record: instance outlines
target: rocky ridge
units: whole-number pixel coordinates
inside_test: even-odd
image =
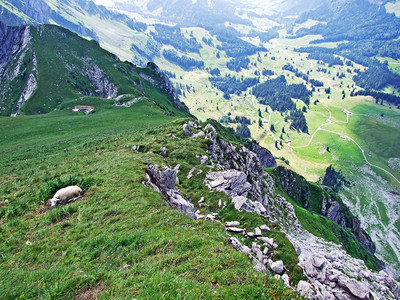
[[[205,183],[208,187],[225,193],[230,196],[236,209],[259,214],[271,222],[279,224],[281,230],[293,244],[299,257],[299,265],[309,281],[300,281],[295,289],[301,294],[311,299],[380,299],[397,299],[400,295],[400,284],[383,271],[376,273],[369,271],[364,262],[352,257],[345,252],[340,245],[333,244],[314,236],[302,228],[296,216],[293,206],[283,197],[274,193],[275,181],[268,173],[264,173],[264,167],[257,155],[246,148],[231,144],[219,137],[214,127],[209,124],[203,128],[192,122],[188,122],[182,129],[186,138],[203,138],[207,144],[209,158],[198,157],[201,163],[210,167],[210,171],[206,174]],[[251,249],[245,245],[236,237],[231,236],[228,240],[235,249],[244,253],[253,261],[255,269],[261,272],[273,272],[277,278],[281,278],[286,284],[290,286],[290,279],[286,272],[286,268],[282,261],[274,261],[268,250],[279,246],[272,238],[268,237],[268,226],[264,225],[260,228],[246,228],[240,227],[240,222],[231,222],[224,225],[227,233],[238,234],[246,238],[254,239]],[[171,201],[170,193],[164,191],[175,188],[171,181],[176,182],[176,171],[165,167],[163,172],[174,175],[169,177],[166,184],[161,180],[153,179],[158,176],[149,175],[157,171],[157,167],[149,166],[147,173],[153,183],[158,181],[157,187],[163,194],[167,202]],[[185,201],[192,217],[195,208],[193,204],[186,200]],[[218,222],[218,213],[213,213],[205,217]],[[181,211],[189,213],[185,205],[169,205],[172,207],[176,206]],[[198,211],[194,213],[194,218],[202,218]]]
[[[322,202],[320,211],[322,215],[333,221],[345,229],[350,229],[359,242],[371,253],[374,255],[376,247],[372,240],[361,227],[361,223],[349,210],[345,205],[341,204],[338,200],[333,198],[330,194],[323,194],[321,203]],[[277,167],[274,171],[281,185],[288,195],[302,204],[302,206],[308,210],[312,210],[311,203],[311,190],[310,185],[306,180],[306,179],[293,171],[282,167]]]
[[[140,76],[141,76],[150,82],[156,87],[162,90],[166,94],[171,96],[177,108],[184,110],[189,113],[189,110],[184,103],[182,103],[179,99],[179,97],[172,83],[169,79],[167,75],[154,63],[150,61],[147,65],[147,67],[151,69],[158,75],[159,79],[159,80],[150,79],[145,74],[141,73],[140,72]]]

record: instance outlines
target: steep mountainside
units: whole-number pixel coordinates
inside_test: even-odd
[[[8,27],[0,22],[0,38],[2,46],[0,56],[0,70],[2,91],[0,96],[1,116],[14,116],[21,113],[32,114],[45,113],[61,107],[65,102],[84,96],[94,96],[109,99],[122,95],[129,95],[133,98],[148,97],[143,81],[148,81],[171,95],[178,108],[180,104],[168,79],[156,66],[152,65],[147,69],[136,68],[133,64],[126,62],[121,62],[112,54],[100,48],[96,41],[88,41],[69,31],[52,25]],[[158,74],[156,80],[153,74]]]
[[[234,131],[210,120],[201,124],[189,114],[166,75],[152,62],[145,68],[138,68],[127,62],[121,62],[94,41],[87,41],[65,29],[49,25],[12,27],[2,26],[1,76],[10,94],[4,94],[3,102],[13,114],[24,113],[14,118],[0,117],[1,182],[0,197],[0,269],[3,275],[0,280],[0,292],[6,298],[85,298],[89,297],[122,298],[212,298],[240,298],[295,299],[300,297],[296,291],[311,299],[367,299],[371,297],[393,299],[400,297],[400,285],[383,271],[381,263],[373,254],[374,248],[368,236],[353,224],[358,221],[340,201],[317,185],[311,185],[303,178],[291,171],[276,167],[276,161],[269,151],[254,142],[235,135]],[[57,190],[68,185],[80,185],[85,192],[82,198],[55,208],[50,207],[49,200]],[[84,114],[78,110],[90,106],[96,113]]]

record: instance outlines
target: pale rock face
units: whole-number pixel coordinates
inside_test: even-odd
[[[274,272],[274,273],[278,274],[282,274],[284,271],[284,265],[282,261],[276,261],[271,264],[271,268]]]
[[[177,181],[177,168],[173,169],[167,167],[163,167],[160,171],[158,167],[153,165],[148,165],[148,170],[146,174],[147,180],[147,185],[159,191],[163,194],[164,198],[171,207],[176,210],[182,212],[186,214],[193,219],[197,218],[196,217],[196,211],[194,205],[190,202],[183,198],[181,194],[175,189],[175,184]]]
[[[246,230],[245,229],[234,227],[227,227],[226,230],[230,232],[237,233],[242,233]]]
[[[226,227],[235,227],[240,226],[240,222],[236,221],[231,221],[233,222],[228,222],[226,223]]]
[[[357,281],[354,279],[346,279],[345,277],[341,276],[340,276],[338,281],[339,285],[340,286],[351,293],[351,294],[359,299],[369,299],[369,296],[370,290],[367,285],[362,282]]]
[[[311,284],[305,281],[299,281],[297,287],[297,292],[299,292],[302,296],[307,297],[311,296],[312,293]]]
[[[286,285],[289,286],[290,286],[290,279],[288,275],[287,274],[283,274],[281,277],[281,278]]]

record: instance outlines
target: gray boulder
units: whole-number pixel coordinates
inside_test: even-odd
[[[231,221],[233,222],[226,222],[226,227],[235,227],[240,226],[240,222],[236,221]]]
[[[192,130],[191,130],[189,125],[188,124],[184,124],[182,130],[183,128],[183,133],[187,136],[192,136],[193,134]]]
[[[368,286],[362,282],[358,281],[354,279],[349,279],[343,276],[340,276],[338,282],[339,286],[340,286],[345,290],[349,292],[358,299],[369,299],[370,290]]]
[[[298,282],[297,289],[296,289],[299,294],[305,297],[310,297],[313,293],[311,284],[305,281],[302,280]]]
[[[279,260],[279,261],[274,262],[271,264],[271,268],[274,273],[278,274],[282,274],[284,271],[284,266],[283,261]]]
[[[178,211],[182,212],[186,214],[190,217],[194,219],[196,218],[195,209],[192,203],[183,198],[181,194],[175,189],[175,184],[177,181],[177,170],[164,167],[160,170],[158,170],[158,166],[152,165],[148,165],[148,169],[146,173],[147,181],[147,185],[161,192],[169,206]]]

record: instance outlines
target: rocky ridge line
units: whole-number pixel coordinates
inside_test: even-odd
[[[376,273],[369,271],[362,260],[355,259],[346,253],[340,245],[333,244],[314,236],[302,228],[296,216],[293,206],[281,196],[274,193],[275,182],[269,174],[264,174],[262,164],[256,154],[244,147],[239,147],[219,138],[214,127],[209,124],[203,129],[196,123],[190,122],[183,126],[183,133],[190,138],[204,138],[208,146],[209,157],[198,157],[202,164],[209,165],[212,169],[206,176],[205,183],[209,188],[221,191],[231,196],[236,209],[256,213],[267,218],[272,222],[278,223],[282,231],[293,244],[299,257],[299,263],[309,281],[299,281],[296,289],[301,294],[312,299],[370,299],[398,299],[400,295],[400,284],[383,271]],[[270,269],[289,286],[290,279],[285,272],[285,267],[281,261],[273,261],[269,254],[268,249],[280,246],[268,237],[267,231],[263,234],[259,228],[255,228],[250,231],[239,227],[240,223],[226,224],[226,231],[241,234],[245,237],[254,239],[251,249],[243,244],[236,238],[232,237],[228,239],[234,248],[246,254],[253,262],[256,270],[266,273]],[[166,197],[162,183],[160,187],[156,187],[161,191],[168,202],[168,193]],[[213,212],[208,219],[217,220],[218,214]],[[189,205],[191,214],[193,214],[193,204],[185,200]],[[169,178],[175,182],[177,173]],[[204,217],[195,212],[194,218]],[[264,245],[264,249],[259,245],[260,241]],[[174,186],[169,182],[169,188]],[[195,130],[200,131],[194,135]]]

